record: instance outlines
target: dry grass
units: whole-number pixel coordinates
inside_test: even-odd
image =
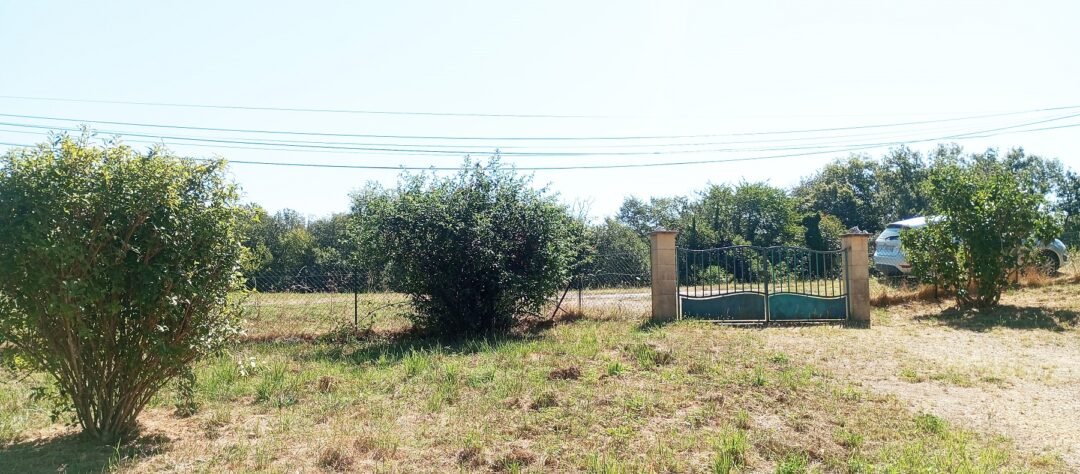
[[[872,307],[883,307],[919,301],[936,301],[943,295],[935,286],[922,284],[915,284],[904,281],[897,285],[886,284],[876,280],[871,280],[871,298],[870,302]]]
[[[331,337],[337,325],[296,310],[263,312],[249,326],[249,339],[197,366],[199,413],[184,419],[171,414],[176,393],[170,388],[161,393],[141,417],[145,437],[121,448],[97,446],[74,435],[74,430],[48,420],[48,407],[28,396],[41,378],[19,380],[0,374],[0,472],[46,470],[140,472],[371,472],[699,472],[809,470],[832,472],[922,472],[1063,471],[1065,465],[1051,457],[1021,451],[1007,438],[972,431],[945,418],[910,409],[902,398],[867,388],[855,374],[834,370],[830,361],[805,354],[852,351],[851,362],[876,341],[869,338],[845,348],[830,348],[842,337],[859,338],[870,332],[833,327],[749,329],[694,322],[644,326],[649,299],[612,297],[586,298],[572,317],[561,317],[549,328],[508,337],[452,341],[427,340],[407,332],[400,314],[390,310],[363,339]],[[789,349],[777,350],[776,340],[805,332],[822,336]],[[919,322],[927,327],[951,328],[948,315]],[[989,371],[987,377],[1012,377]]]
[[[1009,436],[1027,451],[1041,453],[1047,459],[1061,458],[1073,473],[1080,470],[1080,426],[1072,414],[1080,410],[1080,351],[1080,286],[1058,278],[1055,284],[1011,290],[1003,296],[1001,307],[985,310],[957,310],[950,301],[905,303],[875,310],[870,330],[854,331],[828,327],[811,327],[773,332],[767,342],[773,350],[783,351],[879,393],[892,394],[914,410],[927,410],[957,424],[977,430]]]
[[[935,302],[949,298],[948,292],[933,285],[921,284],[912,279],[896,278],[888,279],[871,279],[871,306],[880,308],[916,302]],[[1016,273],[1011,279],[1017,288],[1038,288],[1053,285],[1063,285],[1080,283],[1080,269],[1078,263],[1074,257],[1062,268],[1057,273],[1050,275],[1033,268],[1026,268]]]

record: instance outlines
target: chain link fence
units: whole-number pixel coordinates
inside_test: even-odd
[[[377,314],[385,314],[388,308],[399,313],[407,311],[407,298],[387,287],[378,276],[357,272],[329,272],[318,274],[261,272],[248,278],[243,303],[249,324],[248,333],[269,337],[275,334],[320,334],[347,326],[358,328],[371,327]],[[617,311],[646,312],[650,306],[651,278],[648,252],[615,252],[593,255],[579,267],[565,287],[551,299],[551,315],[560,312],[593,312],[603,308],[605,313]]]
[[[317,274],[261,272],[247,278],[243,304],[249,325],[248,332],[258,335],[291,334],[321,334],[347,326],[354,328],[371,327],[372,308],[403,301],[403,297],[387,292],[372,275],[358,272],[329,272]]]
[[[647,252],[608,252],[594,255],[581,266],[574,277],[569,283],[559,308],[570,313],[587,314],[627,314],[631,315],[646,314],[651,304],[651,281],[650,256]]]

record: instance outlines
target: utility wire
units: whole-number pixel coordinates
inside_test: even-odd
[[[166,140],[173,140],[197,143],[204,143],[259,146],[298,150],[330,150],[352,152],[373,152],[381,154],[409,154],[439,156],[459,156],[463,154],[482,154],[490,151],[484,150],[408,149],[383,147],[304,144],[228,139],[156,135],[117,131],[101,131],[105,133]],[[735,148],[632,151],[584,151],[558,152],[500,151],[499,155],[515,157],[565,157],[616,156],[625,157],[737,152],[816,149],[832,148],[838,145],[822,145],[767,147],[755,149]],[[1080,117],[1080,112],[1041,120],[939,137],[930,140],[944,140],[962,138],[971,134],[979,134],[1025,127],[1045,123]],[[44,129],[53,128],[45,125],[32,125],[0,121],[0,125]],[[902,144],[912,140],[901,140],[868,144],[876,147]]]
[[[709,138],[743,136],[782,135],[896,127],[972,120],[1075,109],[1080,109],[1080,105],[1036,109],[927,120],[867,125],[791,130],[740,132],[720,134],[629,136],[615,136],[525,137],[518,136],[488,137],[397,135],[313,132],[304,132],[281,130],[221,128],[163,124],[79,119],[17,114],[0,114],[0,116],[16,118],[66,121],[112,125],[222,132],[320,136],[364,138],[432,140],[484,140],[561,141],[648,140]]]
[[[439,156],[489,153],[495,149],[505,156],[534,156],[567,157],[602,156],[611,155],[611,152],[596,152],[584,151],[592,147],[579,148],[575,153],[506,152],[496,146],[486,148],[476,147],[471,149],[437,150],[436,154],[425,150],[405,149],[388,152],[381,148],[373,150],[365,147],[336,147],[332,149],[312,148],[287,142],[272,141],[268,143],[237,140],[228,140],[242,145],[216,143],[216,139],[209,143],[204,143],[204,138],[194,137],[176,137],[136,134],[130,134],[124,131],[94,130],[95,134],[116,135],[128,142],[135,143],[163,144],[165,139],[170,139],[184,141],[180,145],[188,146],[304,153],[329,153],[366,155],[370,154],[412,156]],[[663,151],[652,151],[636,153],[626,152],[620,153],[616,156],[634,156],[664,154],[755,152],[789,150],[820,149],[861,144],[866,143],[848,140],[839,142],[766,147],[751,147],[712,149],[694,149]],[[55,127],[0,122],[0,125],[56,131],[79,132],[81,128]],[[40,132],[5,129],[11,133],[39,135]],[[916,139],[910,134],[901,134],[881,138],[902,137],[906,140]],[[155,138],[158,140],[147,140],[129,139],[132,137]],[[970,132],[970,127],[957,130]],[[922,133],[940,132],[933,130]],[[894,140],[882,143],[896,143]]]
[[[758,139],[702,142],[626,143],[603,144],[543,145],[485,145],[424,143],[391,143],[381,142],[377,143],[365,142],[319,140],[302,140],[257,138],[262,141],[280,143],[324,145],[341,145],[381,147],[424,147],[456,149],[456,151],[467,153],[468,149],[461,149],[470,146],[482,149],[561,149],[568,148],[577,149],[586,148],[590,149],[623,148],[679,148],[709,146],[788,142],[804,142],[843,138],[853,138],[877,136],[886,136],[891,137],[909,135],[913,133],[921,133],[925,130],[904,130],[890,131],[884,130],[864,133],[778,138],[762,138]],[[78,120],[61,118],[0,113],[0,117],[11,117],[44,120],[79,122]],[[47,128],[55,130],[77,131],[81,129],[37,125],[11,125],[9,126],[23,126],[29,128]],[[122,122],[88,121],[92,123],[116,124],[143,127],[143,125]],[[113,133],[130,136],[133,132],[96,130],[100,133]],[[240,133],[249,133],[242,129],[218,129],[212,131],[232,131]],[[924,131],[929,133],[940,129],[940,127]],[[953,129],[964,129],[968,126],[957,126]],[[242,140],[247,138],[231,138],[235,140]]]
[[[606,169],[646,168],[708,164],[750,161],[756,161],[847,152],[863,151],[881,147],[878,145],[867,146],[799,153],[720,159],[672,162],[636,163],[616,165],[587,165],[514,167],[518,170],[525,171],[593,170]],[[461,171],[462,167],[431,167],[403,166],[393,167],[387,166],[292,163],[237,160],[228,160],[229,163],[278,166],[331,168],[386,170],[392,169],[399,170]],[[1022,133],[1076,127],[1080,127],[1080,123],[1001,133],[990,133],[982,135],[968,135],[961,138],[982,138],[1011,133]],[[904,143],[919,143],[937,141],[939,139],[929,139]]]
[[[232,145],[191,142],[178,144],[186,146],[249,150],[292,152],[297,153],[324,153],[366,155],[376,154],[385,155],[389,153],[352,150],[331,150],[288,148],[274,147],[280,142],[291,143],[337,143],[350,144],[350,142],[317,142],[266,140],[272,142],[264,146]],[[732,148],[720,150],[715,149],[710,151],[719,153],[738,152],[753,152],[808,149],[815,149],[855,145],[866,142],[844,140],[839,142],[814,143],[803,146],[788,146]],[[132,139],[122,131],[112,131],[92,130],[96,134],[111,134],[119,136],[124,142],[146,144],[168,144],[161,140]],[[472,149],[455,149],[458,154],[482,154],[497,150],[501,153],[506,147],[495,146],[487,147],[476,146]],[[901,138],[905,140],[913,140],[917,136],[928,133],[940,133],[946,130],[919,130],[913,137],[913,133],[893,134],[881,137],[881,139]],[[81,132],[83,128],[53,127],[13,124],[9,126],[42,129],[52,131]],[[433,156],[430,154],[411,150],[407,152],[393,152],[394,156]],[[37,131],[6,129],[0,129],[5,132],[38,136],[42,133]],[[970,131],[970,127],[957,128],[953,127],[947,131]],[[584,148],[577,146],[578,150],[607,147],[588,146]],[[655,144],[648,147],[657,147],[670,144]],[[527,149],[530,147],[508,147],[519,149]],[[643,145],[635,145],[637,149]]]
[[[662,162],[597,165],[533,166],[515,168],[524,171],[539,171],[644,168],[693,165],[766,160],[836,153],[859,151],[883,147],[883,144],[869,144],[862,146],[796,153],[746,157],[670,162]],[[226,160],[230,163],[241,164],[292,167],[348,169],[459,171],[461,167],[402,166],[307,163],[273,162],[244,160]],[[1080,127],[1080,123],[1019,130],[1005,131],[1013,128],[1029,126],[1049,121],[1040,121],[1008,127],[1004,127],[946,137],[941,137],[903,142],[899,144],[932,142],[953,138],[963,139],[968,138],[983,138],[1006,134],[1011,134]],[[0,142],[0,145],[23,147],[32,147],[38,145],[32,145]],[[199,158],[200,161],[211,161]]]

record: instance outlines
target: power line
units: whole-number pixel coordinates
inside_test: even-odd
[[[302,132],[286,130],[221,128],[166,124],[79,119],[18,114],[0,114],[4,117],[127,126],[221,132],[341,137],[418,140],[454,140],[475,141],[479,140],[532,141],[594,141],[617,140],[663,140],[772,135],[784,135],[810,133],[898,127],[983,119],[1066,110],[1080,109],[1080,105],[1047,108],[927,120],[854,126],[791,130],[744,132],[688,135],[616,136],[527,137],[515,136],[491,137],[399,135],[316,132]]]
[[[213,143],[195,143],[175,143],[185,146],[248,150],[289,152],[298,153],[321,153],[367,155],[422,156],[432,156],[432,154],[414,150],[389,153],[383,153],[375,151],[347,150],[333,150],[286,148],[275,147],[276,143],[270,143],[265,146],[229,145]],[[707,153],[756,152],[788,150],[818,149],[859,144],[847,141],[832,143],[817,143],[812,145],[717,149],[703,150],[683,150],[682,153]],[[500,147],[490,147],[485,149],[457,150],[453,152],[458,155],[485,154],[497,151],[501,154],[508,156],[522,156],[504,153]],[[121,131],[113,133],[128,143],[153,144],[169,144],[162,140],[131,139]],[[18,127],[47,128],[52,131],[80,132],[77,128],[12,125]],[[0,129],[0,132],[4,132],[39,136],[41,132],[24,130]],[[595,153],[583,152],[555,157],[582,157],[591,156]],[[434,156],[445,156],[450,153],[442,153]],[[892,141],[884,143],[897,143]],[[665,152],[652,152],[652,154]],[[525,156],[536,156],[531,154]]]
[[[646,168],[754,161],[859,151],[880,148],[883,144],[871,144],[863,146],[797,153],[746,157],[670,162],[662,162],[597,165],[534,166],[516,167],[520,171],[541,171]],[[245,160],[226,160],[230,163],[239,164],[291,167],[344,169],[458,171],[462,169],[461,167],[439,167],[368,165],[312,163],[273,162]],[[1020,125],[958,135],[953,138],[983,138],[1000,135],[1080,127],[1080,123],[1011,131],[1004,131],[1016,127],[1023,127],[1048,121],[1041,121]],[[950,138],[950,136],[904,142],[900,144],[932,142]],[[20,144],[0,142],[0,145],[23,147],[32,147],[37,145]],[[202,161],[211,161],[207,159],[195,159]]]
[[[188,144],[243,145],[250,145],[273,148],[282,151],[296,151],[329,150],[350,153],[362,152],[381,154],[398,154],[418,156],[459,156],[465,154],[484,154],[493,151],[477,149],[470,150],[408,149],[371,146],[352,146],[273,142],[239,139],[168,136],[119,131],[100,131],[106,133],[147,138],[193,142]],[[624,151],[611,152],[607,151],[537,152],[499,152],[500,155],[514,157],[565,157],[616,156],[620,157],[676,155],[688,154],[746,152],[819,149],[834,148],[842,144],[818,144],[814,145],[749,148],[692,149],[670,150]],[[969,135],[987,133],[1024,127],[1079,117],[1080,112],[1046,119],[937,137],[928,139],[933,141],[963,138]],[[926,139],[908,139],[865,144],[854,144],[854,146],[871,146],[876,147],[898,145],[905,143],[926,141]],[[42,129],[56,129],[47,125],[25,124],[0,121],[0,125]]]
[[[706,146],[790,142],[807,142],[841,138],[853,138],[879,136],[886,137],[894,137],[923,132],[922,129],[921,130],[879,131],[864,133],[761,139],[701,142],[627,143],[575,145],[507,145],[503,144],[486,146],[431,143],[391,143],[381,142],[377,143],[345,141],[312,140],[299,140],[260,138],[258,139],[266,142],[299,144],[367,146],[388,147],[419,147],[450,148],[462,153],[468,153],[469,149],[461,149],[467,146],[483,149],[561,149],[570,148],[577,149],[586,148],[590,149],[623,148],[681,148]],[[82,129],[34,124],[23,125],[7,122],[11,126],[56,130],[77,131]],[[76,119],[63,119],[59,118],[0,113],[0,116],[61,121],[66,120],[76,121]],[[105,130],[94,130],[99,133],[112,133],[131,136],[132,132]],[[219,129],[223,131],[233,131],[244,133],[243,129]],[[941,129],[937,127],[924,132],[928,133]],[[90,121],[94,123],[107,123],[104,121]],[[963,126],[956,126],[958,130],[967,128]],[[126,122],[109,122],[124,124]]]

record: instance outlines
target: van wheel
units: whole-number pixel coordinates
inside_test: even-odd
[[[1052,275],[1056,273],[1061,265],[1056,254],[1049,250],[1044,250],[1040,252],[1037,260],[1037,264],[1036,268],[1042,273],[1046,275]]]

